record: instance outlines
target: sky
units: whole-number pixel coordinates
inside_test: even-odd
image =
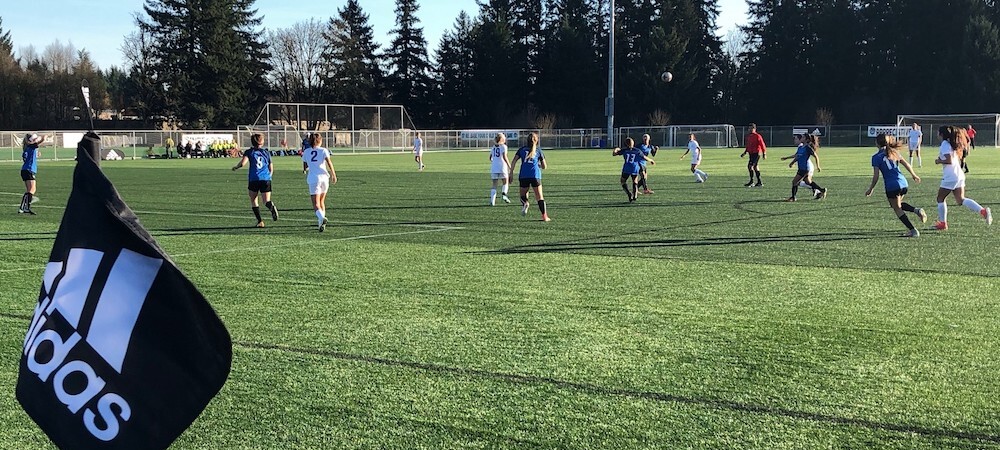
[[[122,66],[121,46],[125,36],[135,31],[134,14],[143,10],[144,0],[0,0],[2,28],[10,32],[16,53],[20,48],[32,45],[40,55],[46,46],[58,40],[63,44],[72,43],[75,49],[86,49],[100,68],[106,69],[112,66]],[[313,17],[324,22],[337,14],[337,10],[345,5],[348,0],[257,0],[255,5],[263,19],[263,27],[270,29],[285,28]],[[417,13],[432,56],[444,31],[451,29],[459,12],[465,10],[471,17],[478,14],[477,0],[423,0]],[[389,42],[388,34],[395,26],[395,0],[360,0],[361,7],[368,14],[377,41],[383,45]],[[724,36],[729,29],[746,22],[747,0],[720,0],[719,35]]]

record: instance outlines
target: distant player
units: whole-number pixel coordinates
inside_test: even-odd
[[[415,156],[414,159],[418,167],[418,171],[422,171],[425,166],[423,162],[422,156],[424,151],[423,140],[420,132],[417,132],[414,139],[413,144],[413,152]]]
[[[510,165],[507,155],[508,148],[506,144],[506,136],[502,133],[498,133],[495,137],[495,143],[490,152],[492,186],[490,193],[489,202],[490,206],[494,206],[496,198],[498,184],[502,184],[502,200],[506,203],[510,203],[508,196],[509,185]]]
[[[806,134],[807,135],[796,134],[795,138],[798,145],[796,153],[793,155],[781,158],[784,160],[793,159],[787,167],[792,167],[798,164],[797,172],[792,182],[792,194],[786,201],[793,202],[797,200],[797,193],[800,181],[804,181],[814,190],[814,198],[818,199],[825,198],[828,190],[823,188],[813,181],[809,162],[811,157],[815,162],[815,171],[821,171],[817,151],[819,144],[817,136]]]
[[[953,195],[958,205],[962,205],[979,214],[985,219],[987,225],[991,225],[993,220],[990,208],[985,208],[972,199],[964,197],[966,177],[960,166],[960,156],[968,141],[966,130],[960,127],[942,126],[939,130],[939,135],[942,140],[939,155],[934,164],[942,164],[943,174],[937,197],[938,219],[934,227],[939,230],[948,230],[947,207],[945,201],[949,194]]]
[[[741,159],[745,155],[749,154],[749,160],[747,166],[750,179],[744,186],[747,187],[762,187],[762,182],[760,177],[759,164],[760,159],[766,159],[766,146],[762,137],[757,131],[755,122],[749,124],[750,131],[745,138],[746,144],[745,151],[740,155]],[[753,182],[756,175],[756,183]]]
[[[965,132],[968,137],[968,146],[963,149],[962,156],[962,168],[965,174],[969,172],[967,162],[967,158],[971,151],[975,149],[975,141],[976,131],[970,123],[966,127]]]
[[[650,144],[650,135],[644,134],[642,137],[642,143],[637,147],[643,154],[646,158],[640,160],[639,165],[639,184],[643,189],[642,193],[647,195],[655,193],[648,187],[648,171],[646,163],[649,156],[654,156],[658,150],[658,147]]]
[[[921,147],[922,143],[922,132],[919,124],[915,122],[911,124],[911,128],[908,133],[909,165],[913,165],[914,153],[917,158],[917,166],[922,167]]]
[[[912,167],[899,153],[900,146],[894,137],[881,133],[876,136],[878,152],[872,156],[873,177],[870,186],[864,195],[871,196],[881,174],[884,179],[884,185],[888,202],[897,217],[907,228],[907,237],[917,237],[921,234],[913,225],[905,212],[915,213],[922,222],[926,222],[927,215],[922,208],[916,208],[902,200],[907,193],[908,183],[899,168],[900,164],[907,170],[915,182],[920,183],[921,179],[914,171]]]
[[[18,211],[19,214],[24,214],[35,215],[30,206],[37,199],[34,195],[36,191],[37,162],[40,155],[39,146],[42,142],[43,138],[36,134],[26,134],[22,141],[22,163],[20,174],[25,186],[25,190]]]
[[[330,184],[336,184],[337,178],[331,159],[330,151],[322,147],[322,135],[313,132],[308,139],[309,148],[305,150],[302,156],[303,166],[303,172],[307,174],[307,182],[315,214],[317,216],[319,233],[325,231],[327,223],[325,201]]]
[[[546,169],[547,165],[542,151],[538,146],[539,138],[537,133],[533,132],[529,135],[530,144],[519,149],[511,162],[511,182],[513,178],[513,172],[519,160],[523,162],[519,174],[519,180],[520,188],[519,193],[522,206],[522,215],[527,215],[529,205],[527,193],[529,188],[533,188],[539,209],[542,214],[542,221],[548,222],[551,220],[548,215],[541,182],[541,171]]]
[[[238,164],[231,169],[235,171],[250,162],[248,177],[248,193],[253,213],[257,221],[257,228],[264,228],[264,223],[261,218],[258,200],[258,196],[263,197],[266,207],[270,210],[273,220],[277,221],[279,217],[278,211],[271,200],[273,166],[270,153],[267,149],[262,147],[263,141],[263,134],[256,133],[251,136],[251,147],[243,153],[242,157]]]
[[[702,150],[696,139],[695,134],[691,133],[689,136],[689,142],[686,151],[682,154],[680,159],[683,159],[685,155],[691,154],[691,171],[694,175],[696,183],[702,183],[706,181],[709,175],[698,168],[702,160]]]
[[[641,168],[640,161],[649,161],[650,165],[656,162],[647,157],[642,149],[635,147],[633,139],[627,136],[624,143],[625,148],[615,148],[612,153],[613,157],[621,155],[624,159],[620,182],[622,188],[628,196],[628,202],[633,202],[637,199],[639,182],[637,180],[641,172]],[[632,190],[628,188],[627,181],[631,177],[632,185]]]

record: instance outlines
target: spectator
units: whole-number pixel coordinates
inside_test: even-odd
[[[175,144],[172,138],[173,137],[168,136],[165,142],[165,148],[166,158],[171,158],[171,152]]]

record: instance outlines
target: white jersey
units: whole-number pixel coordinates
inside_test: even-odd
[[[325,164],[326,158],[330,157],[330,153],[327,149],[320,147],[311,147],[304,150],[302,157],[302,161],[308,165],[308,176],[307,180],[312,183],[321,178],[329,178],[330,175]]]
[[[911,129],[909,132],[908,139],[909,149],[916,149],[919,145],[922,139],[922,132],[918,129]]]
[[[701,152],[699,144],[696,140],[689,141],[688,148],[689,152],[691,155],[691,163],[696,164],[700,162],[701,158]]]
[[[416,154],[422,154],[423,150],[423,142],[421,138],[420,137],[416,137],[413,142],[413,152]]]
[[[939,159],[943,159],[950,154],[951,160],[951,164],[943,164],[942,187],[955,186],[959,181],[964,181],[965,177],[958,155],[952,152],[953,149],[949,142],[946,140],[941,143],[939,155]],[[948,189],[954,189],[953,187]]]
[[[490,156],[491,164],[491,174],[508,174],[508,161],[504,157],[508,153],[508,148],[506,144],[497,144],[492,147]]]

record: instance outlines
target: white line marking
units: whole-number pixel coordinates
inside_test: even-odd
[[[235,252],[242,252],[259,249],[270,249],[296,246],[314,244],[318,242],[328,242],[347,241],[369,239],[383,237],[430,233],[464,229],[461,227],[442,227],[435,229],[430,229],[402,232],[377,234],[336,238],[318,240],[310,240],[284,244],[265,246],[257,246],[246,248],[234,248],[208,251],[202,252],[182,253],[171,255],[173,257],[201,256],[202,255]]]

